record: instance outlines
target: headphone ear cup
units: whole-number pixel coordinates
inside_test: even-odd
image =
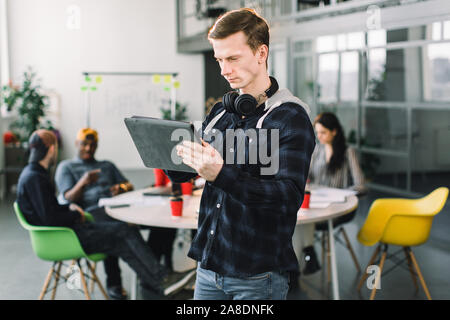
[[[227,93],[223,96],[222,103],[224,107],[227,112],[236,113],[235,104],[236,98],[240,95],[236,92],[232,91]]]
[[[235,105],[236,113],[243,116],[247,116],[253,113],[255,110],[257,106],[257,101],[252,95],[248,94],[243,94],[238,96],[235,100],[234,105]]]

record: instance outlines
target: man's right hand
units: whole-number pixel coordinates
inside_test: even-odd
[[[93,170],[85,172],[81,179],[83,185],[88,185],[97,181],[99,177],[99,173],[101,172],[101,169],[96,169],[94,170]]]

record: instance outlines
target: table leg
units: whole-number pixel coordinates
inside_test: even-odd
[[[333,225],[332,219],[329,219],[328,222],[329,235],[329,239],[331,258],[331,272],[332,278],[333,296],[334,300],[339,300],[339,293],[338,278],[336,261],[335,246],[334,238]]]
[[[136,300],[137,298],[137,276],[136,272],[133,271],[132,273],[131,286],[131,300]]]

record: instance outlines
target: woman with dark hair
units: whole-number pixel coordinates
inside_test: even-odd
[[[322,112],[314,119],[314,128],[319,142],[316,146],[311,159],[309,174],[309,183],[329,187],[351,189],[361,193],[365,193],[364,180],[364,176],[359,163],[357,155],[354,148],[347,146],[343,129],[336,115],[330,112]],[[300,226],[300,237],[296,252],[298,257],[303,256],[304,266],[302,273],[305,275],[311,274],[319,270],[320,268],[313,245],[314,238],[315,224],[308,224]],[[303,248],[301,255],[300,250],[299,245]]]

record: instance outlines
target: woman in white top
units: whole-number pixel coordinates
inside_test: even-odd
[[[319,144],[317,144],[312,156],[309,173],[309,183],[319,185],[336,188],[354,189],[360,193],[365,193],[364,180],[364,176],[359,163],[355,150],[351,147],[347,146],[342,126],[337,118],[333,113],[327,112],[323,112],[317,116],[314,122],[314,126]],[[303,248],[303,259],[305,266],[301,272],[306,275],[313,273],[320,269],[316,254],[313,247],[315,224],[300,225],[299,233],[300,241],[294,241],[298,244],[296,249],[297,256],[301,257],[299,245]]]

